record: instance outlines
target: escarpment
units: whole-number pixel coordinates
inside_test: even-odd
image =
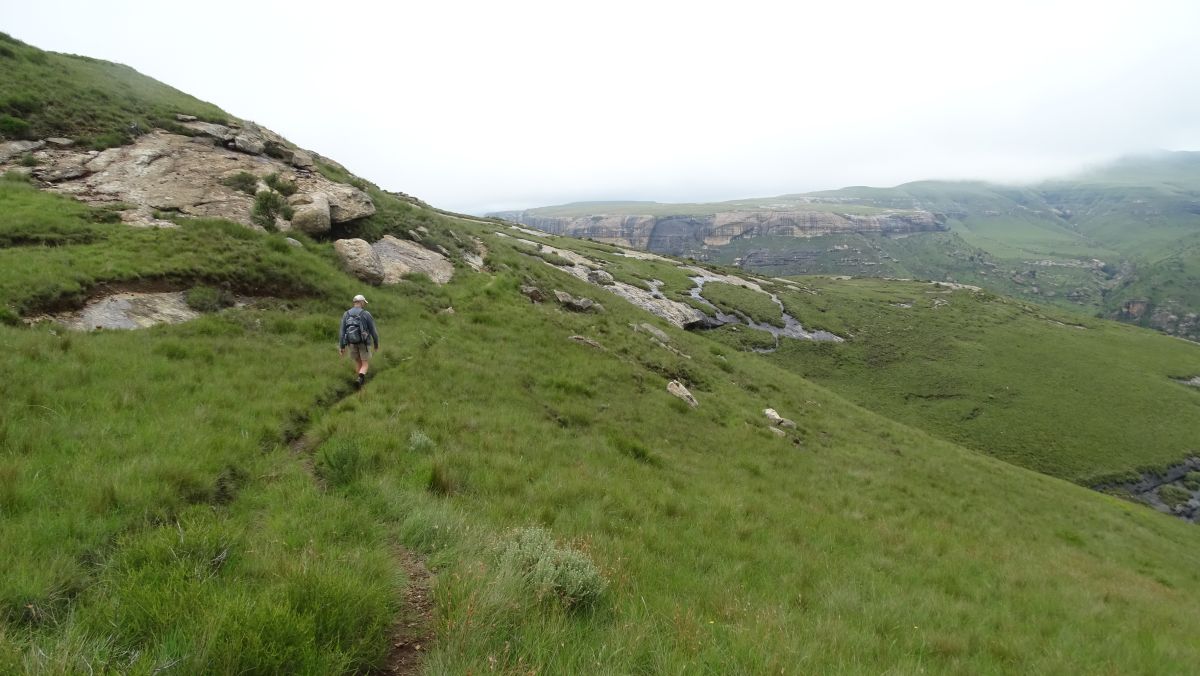
[[[753,211],[727,211],[704,215],[626,215],[546,216],[527,211],[499,212],[495,216],[552,233],[592,239],[621,246],[634,247],[667,254],[683,254],[698,248],[725,246],[737,240],[760,237],[814,237],[833,234],[872,233],[901,235],[913,233],[946,230],[943,216],[926,211],[888,211],[870,214],[842,213],[814,210]]]

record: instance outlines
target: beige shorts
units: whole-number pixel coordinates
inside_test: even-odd
[[[353,344],[347,344],[351,358],[360,361],[369,361],[370,355],[369,343]]]

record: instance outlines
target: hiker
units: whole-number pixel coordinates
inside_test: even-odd
[[[353,297],[353,306],[342,317],[339,341],[339,353],[344,355],[348,344],[356,366],[356,387],[361,388],[364,383],[369,364],[370,352],[370,344],[373,339],[375,351],[379,350],[379,340],[372,316],[364,307],[368,301],[360,294]]]

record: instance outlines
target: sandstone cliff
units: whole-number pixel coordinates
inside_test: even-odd
[[[869,233],[900,234],[944,230],[944,218],[926,211],[887,211],[875,214],[859,214],[812,210],[782,211],[729,211],[706,215],[657,216],[645,215],[598,215],[550,217],[527,211],[500,212],[492,215],[552,233],[588,238],[617,245],[671,254],[682,254],[699,248],[724,246],[738,240],[763,236],[804,237],[846,233]]]

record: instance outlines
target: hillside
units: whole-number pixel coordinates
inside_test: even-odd
[[[279,139],[275,157],[235,138],[270,131],[230,115],[199,134],[158,126],[82,162],[82,176],[57,176],[81,151],[46,144],[6,163],[0,190],[0,452],[0,673],[260,673],[611,673],[1044,672],[1189,673],[1200,660],[1192,628],[1200,622],[1200,533],[1194,524],[999,459],[1038,464],[981,434],[953,438],[945,422],[958,411],[926,410],[928,422],[861,385],[872,368],[895,387],[917,387],[902,363],[948,368],[976,362],[1005,335],[1030,334],[961,384],[964,405],[1016,382],[1018,393],[984,411],[1050,435],[1051,412],[1117,417],[1153,444],[1089,457],[1089,442],[1046,449],[1044,471],[1075,479],[1171,463],[1186,456],[1187,416],[1200,391],[1167,378],[1200,376],[1196,346],[1098,319],[1071,329],[1069,315],[958,288],[836,280],[779,280],[448,214],[360,179],[336,163]],[[359,392],[335,348],[338,319],[354,293],[366,293],[384,341]],[[119,195],[97,190],[143,156],[188,167],[195,152],[219,169],[187,174],[226,214],[189,213],[210,202],[154,203],[179,192],[177,171],[122,182]],[[137,322],[138,330],[87,330],[98,306]],[[182,310],[136,315],[131,306],[162,295],[182,299]],[[1038,366],[1063,361],[1065,380],[1030,391]],[[887,303],[909,303],[929,333],[888,341],[915,326]],[[1124,366],[1071,382],[1093,358]],[[1161,406],[1181,407],[1179,421],[1142,413]],[[88,86],[114,92],[119,82],[100,73]],[[323,228],[306,225],[313,210],[329,217]],[[263,215],[260,201],[293,206]],[[73,142],[88,130],[56,129]],[[1059,344],[1051,331],[1083,337]]]
[[[1006,186],[977,182],[920,181],[889,188],[860,187],[717,204],[585,203],[496,215],[534,227],[740,267],[770,275],[843,274],[940,280],[980,285],[996,292],[1154,328],[1173,335],[1200,340],[1200,213],[1200,153],[1178,152],[1127,158],[1077,176],[1028,186]],[[760,227],[776,212],[797,207],[823,214],[870,208],[875,213],[930,213],[941,227],[924,229]],[[719,215],[735,234],[723,240],[695,236],[676,246],[635,241],[590,224],[615,214],[646,227],[677,220],[676,213],[694,222],[699,215]],[[691,232],[704,230],[694,223]]]

